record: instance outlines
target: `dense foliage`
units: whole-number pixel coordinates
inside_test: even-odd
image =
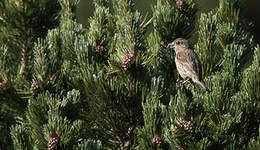
[[[256,149],[260,147],[260,102],[260,47],[249,32],[240,11],[244,0],[220,0],[218,7],[207,13],[203,13],[198,17],[196,13],[198,9],[194,0],[158,0],[152,8],[153,15],[150,19],[144,16],[134,8],[133,0],[93,0],[95,11],[93,16],[89,20],[89,26],[85,28],[75,20],[75,10],[80,0],[1,0],[0,6],[0,150],[27,149],[69,150],[74,149],[83,150],[116,149],[127,150],[134,149],[147,150],[162,149],[166,150],[197,149],[209,150],[220,149]],[[197,39],[193,41],[195,51],[201,60],[204,80],[212,92],[205,92],[196,85],[186,83],[183,88],[180,81],[181,77],[177,74],[174,58],[174,51],[167,48],[167,44],[179,37],[188,39],[195,34]],[[199,30],[195,30],[197,24]]]

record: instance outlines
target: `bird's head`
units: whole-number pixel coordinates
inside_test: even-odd
[[[189,44],[188,40],[182,38],[178,38],[176,39],[172,42],[168,44],[167,48],[174,49],[174,51],[177,51],[181,48],[189,48]]]

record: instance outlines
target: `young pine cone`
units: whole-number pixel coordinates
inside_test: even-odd
[[[184,128],[184,130],[185,130],[190,133],[193,133],[195,128],[194,126],[195,126],[193,121],[187,120],[183,120],[185,121],[180,122],[180,126]]]
[[[178,9],[182,11],[183,10],[187,7],[187,2],[186,4],[185,0],[176,0],[176,5]]]
[[[128,53],[124,54],[122,62],[122,66],[125,71],[129,69],[131,62],[135,59],[135,55],[132,53]]]
[[[55,150],[56,149],[58,144],[60,140],[60,137],[56,134],[52,134],[50,135],[51,139],[49,141],[47,145],[48,150]]]
[[[162,143],[162,140],[160,136],[158,135],[154,135],[152,138],[152,142],[156,147],[160,147]]]
[[[174,49],[175,51],[175,61],[178,73],[179,73],[181,77],[185,80],[183,83],[183,84],[188,81],[192,80],[193,82],[197,84],[205,91],[210,92],[210,91],[204,82],[202,77],[202,73],[201,64],[199,59],[197,55],[192,48],[187,40],[180,38],[178,38],[168,45],[168,47]]]
[[[35,81],[31,84],[30,91],[32,93],[36,93],[39,89],[39,83],[36,81]]]
[[[8,87],[9,83],[8,79],[5,75],[5,77],[3,77],[3,81],[1,82],[0,83],[0,88],[3,87]]]

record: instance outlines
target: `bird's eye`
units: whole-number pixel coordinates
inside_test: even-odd
[[[178,45],[181,43],[178,41],[175,43]]]

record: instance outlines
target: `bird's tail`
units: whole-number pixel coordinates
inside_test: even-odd
[[[197,81],[197,83],[204,91],[211,92],[210,88],[209,90],[208,88],[204,82],[205,81]]]

